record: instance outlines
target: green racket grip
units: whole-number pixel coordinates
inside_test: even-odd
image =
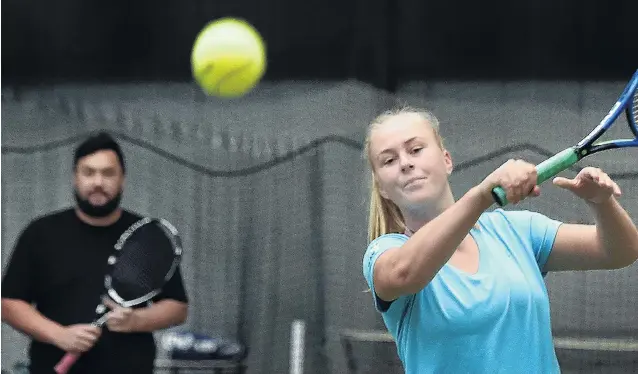
[[[541,184],[545,181],[578,162],[581,158],[577,149],[573,147],[570,147],[560,152],[546,160],[536,166],[537,172],[537,185]],[[504,206],[508,204],[505,190],[502,187],[498,186],[492,190],[492,195],[496,203],[500,206]]]

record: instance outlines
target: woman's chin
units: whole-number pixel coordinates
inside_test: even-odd
[[[426,206],[430,205],[433,201],[437,200],[435,195],[431,189],[422,188],[410,191],[404,195],[405,204],[406,203],[411,206],[419,207],[420,206]]]

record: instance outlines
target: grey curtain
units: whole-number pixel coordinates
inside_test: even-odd
[[[578,140],[599,122],[621,91],[623,83],[590,84],[516,83],[410,84],[394,97],[365,85],[350,83],[265,85],[242,100],[224,101],[204,98],[188,85],[117,86],[99,87],[68,86],[28,91],[3,91],[2,111],[2,262],[5,267],[17,235],[32,218],[71,205],[72,149],[90,130],[109,129],[122,143],[129,168],[123,206],[142,214],[165,217],[176,225],[183,236],[186,252],[182,268],[192,303],[187,324],[176,329],[240,339],[249,346],[248,367],[249,373],[283,373],[288,371],[290,324],[295,318],[307,321],[305,373],[347,373],[343,349],[338,339],[341,329],[383,329],[380,316],[374,311],[360,268],[366,241],[368,176],[362,156],[362,143],[367,123],[381,110],[399,102],[432,109],[441,119],[442,131],[457,167],[451,181],[458,197],[510,156],[537,162]],[[555,332],[582,335],[627,335],[638,330],[637,303],[638,267],[615,271],[550,274],[547,278]],[[588,162],[614,175],[625,192],[621,200],[634,217],[638,211],[638,192],[635,151],[622,151],[593,157]],[[569,221],[591,222],[587,209],[568,193],[546,185],[542,196],[518,206]],[[3,369],[26,357],[26,338],[2,325]],[[380,363],[397,359],[392,347],[379,351],[363,350],[360,371],[374,372]],[[621,136],[623,129],[610,135]]]

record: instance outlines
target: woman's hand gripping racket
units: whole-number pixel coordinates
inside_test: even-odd
[[[173,276],[181,260],[182,250],[181,240],[175,227],[163,219],[143,218],[132,225],[121,235],[115,246],[115,252],[108,260],[108,270],[105,279],[105,288],[108,295],[115,303],[126,308],[138,305],[148,301],[158,294],[166,282]],[[66,374],[79,357],[79,354],[67,353],[55,367],[56,374]],[[100,328],[107,320],[107,307],[102,303],[96,307],[96,320],[92,323]]]
[[[638,70],[637,70],[613,107],[596,128],[576,145],[568,148],[560,152],[536,166],[537,172],[537,186],[545,181],[571,166],[586,156],[602,151],[617,148],[634,147],[638,147],[638,96],[636,93],[638,85]],[[618,139],[596,142],[614,123],[619,116],[624,110],[629,128],[634,137],[633,139]],[[505,190],[501,187],[497,187],[492,190],[493,198],[498,205],[503,206],[508,204]]]

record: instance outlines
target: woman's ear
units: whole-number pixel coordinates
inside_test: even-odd
[[[447,174],[450,175],[453,171],[453,163],[452,158],[450,152],[444,149],[444,162],[445,160]]]

